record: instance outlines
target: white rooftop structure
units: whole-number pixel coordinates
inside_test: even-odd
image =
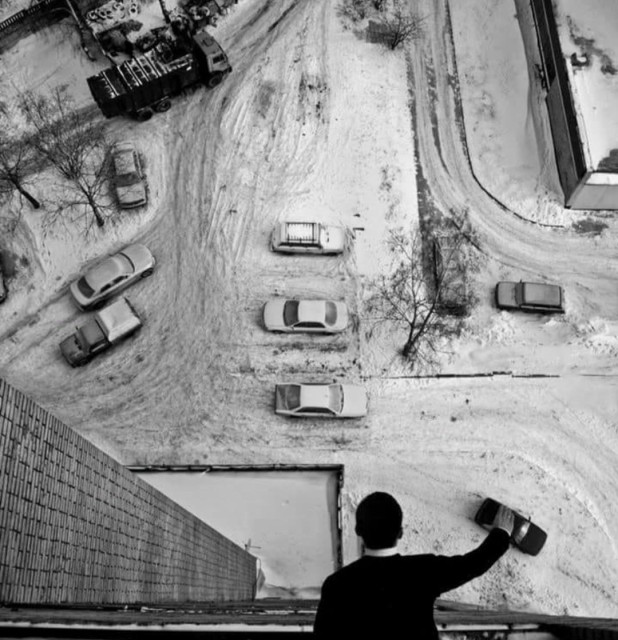
[[[556,0],[553,4],[560,42],[570,79],[578,125],[586,163],[589,171],[608,171],[599,184],[618,184],[618,0]]]

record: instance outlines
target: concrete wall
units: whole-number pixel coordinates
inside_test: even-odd
[[[4,381],[0,380],[0,603],[47,604],[117,604],[252,599],[256,578],[255,558],[139,478]]]

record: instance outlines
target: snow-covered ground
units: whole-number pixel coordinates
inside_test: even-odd
[[[524,2],[420,0],[416,4],[425,19],[422,39],[395,53],[360,37],[329,0],[265,2],[242,0],[214,30],[235,70],[219,88],[176,100],[170,111],[141,124],[117,118],[109,123],[110,135],[135,140],[146,159],[152,202],[145,212],[121,214],[119,220],[88,240],[56,230],[41,234],[40,215],[25,209],[14,240],[1,239],[21,261],[7,302],[0,308],[0,374],[110,454],[127,464],[344,463],[344,559],[349,562],[359,552],[352,526],[354,506],[366,492],[380,489],[394,492],[407,514],[403,550],[464,553],[485,535],[470,519],[483,496],[488,494],[528,513],[550,534],[546,548],[534,559],[514,550],[487,575],[447,596],[482,605],[589,616],[618,616],[618,419],[616,379],[618,347],[618,264],[615,214],[590,216],[563,210],[540,88],[531,78],[516,11],[523,23]],[[480,249],[470,256],[469,273],[478,302],[461,335],[446,345],[440,372],[454,377],[411,378],[396,356],[400,335],[369,339],[362,305],[371,277],[387,267],[385,243],[389,228],[417,226],[420,218],[466,210]],[[56,345],[82,319],[65,294],[67,285],[88,262],[136,238],[148,245],[159,260],[155,275],[126,293],[145,318],[144,330],[80,371],[67,368]],[[52,30],[26,39],[0,59],[3,96],[14,81],[36,86],[69,81],[77,101],[89,102],[84,78],[100,68],[75,51],[74,43]],[[371,397],[368,417],[352,422],[287,421],[273,415],[273,390],[276,382],[334,380],[363,381]],[[346,300],[354,317],[352,329],[335,337],[269,335],[259,326],[262,303],[272,296],[329,297]],[[268,236],[277,220],[310,215],[356,228],[355,239],[342,258],[282,257],[268,251]],[[491,301],[496,280],[522,278],[559,282],[566,287],[567,313],[557,319],[498,312]],[[585,219],[604,230],[597,234],[580,234],[573,225]],[[42,198],[48,174],[33,185]]]

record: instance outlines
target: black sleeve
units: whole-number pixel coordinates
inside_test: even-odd
[[[436,596],[456,588],[483,574],[509,549],[510,535],[502,529],[493,529],[478,547],[465,555],[455,556],[433,556],[431,583]]]
[[[321,597],[318,606],[314,622],[313,631],[313,636],[324,639],[331,638],[336,638],[336,631],[338,624],[338,608],[334,593],[332,581],[329,576],[324,582],[321,591]]]

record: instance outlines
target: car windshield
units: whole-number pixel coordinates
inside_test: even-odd
[[[284,305],[283,315],[284,321],[285,326],[292,326],[296,324],[299,319],[298,315],[299,301],[286,301]]]
[[[300,405],[300,385],[291,385],[287,387],[286,396],[286,404],[288,409],[297,409]]]
[[[325,305],[325,320],[327,324],[332,325],[336,323],[337,319],[337,311],[336,306],[332,301],[327,301]]]
[[[343,390],[341,386],[337,384],[338,385],[330,385],[329,390],[329,406],[335,413],[340,413],[343,407]]]
[[[93,288],[87,282],[85,277],[83,277],[78,280],[77,285],[78,290],[86,297],[91,297],[95,292]]]

